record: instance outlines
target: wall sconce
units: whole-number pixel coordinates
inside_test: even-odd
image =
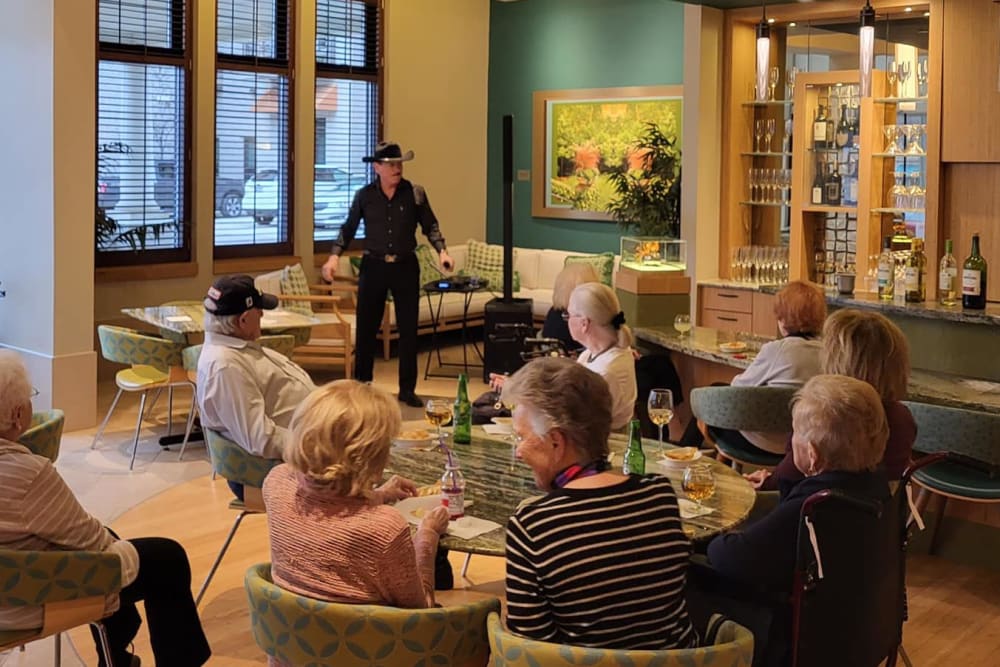
[[[866,0],[866,4],[860,14],[859,47],[860,91],[862,97],[871,97],[872,79],[872,73],[874,54],[875,28],[875,11],[870,4],[870,0]]]
[[[756,27],[756,84],[755,89],[757,102],[767,100],[768,94],[769,61],[770,43],[770,27],[767,20],[765,3],[762,1],[762,18]]]

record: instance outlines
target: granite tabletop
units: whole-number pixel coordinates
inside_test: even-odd
[[[688,337],[682,337],[670,327],[636,327],[634,331],[635,336],[641,341],[704,360],[744,369],[750,364],[762,344],[769,339],[744,333],[736,333],[704,327],[694,327]],[[1000,384],[949,374],[913,369],[910,376],[907,400],[1000,414]],[[747,347],[746,351],[735,353],[722,351],[719,344],[743,341]]]
[[[536,485],[529,467],[513,458],[512,442],[501,437],[488,435],[480,426],[474,426],[472,443],[468,445],[453,445],[453,455],[458,458],[466,481],[466,497],[473,502],[468,515],[496,522],[500,527],[469,541],[446,535],[442,540],[442,546],[458,551],[504,557],[506,523],[518,505],[526,499],[543,495]],[[756,495],[748,483],[732,469],[706,457],[700,460],[711,463],[716,477],[716,494],[703,502],[705,506],[713,509],[711,513],[683,521],[686,534],[694,541],[705,540],[742,522],[749,513]],[[439,449],[408,449],[393,447],[386,473],[403,475],[421,485],[433,484],[439,480],[444,470],[445,456]],[[680,487],[684,469],[667,469],[658,465],[658,441],[644,439],[648,473],[663,474],[670,479],[679,497],[684,497]],[[622,435],[611,435],[612,463],[619,467],[628,440]]]
[[[186,304],[182,305],[159,306],[140,308],[122,308],[122,313],[140,321],[181,334],[196,334],[204,331],[203,321],[205,310],[201,304]],[[273,330],[302,327],[310,327],[319,324],[319,320],[297,313],[278,308],[278,309],[264,311],[260,326],[265,330]]]

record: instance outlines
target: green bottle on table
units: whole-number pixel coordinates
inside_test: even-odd
[[[626,475],[632,474],[645,475],[645,456],[642,450],[642,445],[640,425],[639,420],[632,419],[630,423],[629,432],[629,444],[624,456],[623,471]]]
[[[458,391],[454,406],[454,417],[453,442],[457,444],[471,444],[472,411],[470,402],[468,397],[467,382],[467,376],[463,373],[459,375]]]

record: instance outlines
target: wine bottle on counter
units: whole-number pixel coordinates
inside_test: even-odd
[[[981,310],[985,309],[987,296],[987,263],[980,253],[979,233],[974,233],[972,239],[972,247],[970,256],[966,259],[963,265],[962,282],[962,308]]]
[[[905,301],[909,303],[921,303],[925,300],[926,290],[926,256],[923,250],[923,239],[915,238],[912,244],[912,249],[905,265]]]
[[[884,301],[892,301],[894,296],[895,270],[895,261],[892,252],[892,237],[886,236],[883,243],[883,249],[878,259],[877,278],[877,288],[879,298]]]
[[[824,202],[825,179],[823,165],[821,161],[817,160],[816,165],[815,175],[811,190],[811,203],[814,205],[822,205]]]
[[[945,253],[941,258],[939,266],[938,289],[938,301],[941,305],[950,306],[956,305],[958,292],[957,287],[958,274],[957,261],[953,254],[953,249],[952,240],[949,239],[945,241]]]

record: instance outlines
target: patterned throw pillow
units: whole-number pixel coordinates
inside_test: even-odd
[[[300,263],[293,266],[287,266],[283,269],[280,282],[281,294],[306,296],[310,295],[308,280]],[[295,301],[281,300],[280,306],[289,311],[309,316],[313,316],[313,311],[309,302],[303,301]]]
[[[588,263],[592,265],[600,278],[601,282],[610,287],[612,286],[614,267],[614,255],[611,251],[595,255],[567,256],[564,262],[564,266],[574,263]]]
[[[470,239],[467,246],[467,253],[466,266],[458,274],[463,275],[474,275],[489,281],[489,288],[494,291],[502,290],[503,280],[503,245],[493,245]],[[520,277],[518,272],[514,270],[512,279],[514,292],[520,291]],[[517,253],[515,248],[512,262],[516,263]]]
[[[415,250],[420,270],[420,285],[422,286],[432,281],[436,282],[440,279],[441,275],[438,269],[437,255],[436,251],[429,246],[424,244],[419,244]]]

